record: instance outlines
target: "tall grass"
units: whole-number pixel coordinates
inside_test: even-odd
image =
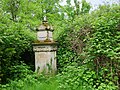
[[[20,82],[23,83],[23,86],[21,87],[16,86],[11,84],[10,86],[5,86],[0,89],[1,90],[60,90],[58,87],[58,81],[57,83],[56,79],[52,78],[46,81],[39,82],[39,80],[37,83],[37,81],[33,83],[32,84],[28,82],[29,83],[25,82]]]
[[[48,82],[50,83],[46,82],[42,83],[37,83],[37,82],[34,84],[30,86],[31,85],[27,84],[22,88],[22,90],[59,90],[58,87],[58,85],[56,81],[55,80],[53,81]],[[21,90],[21,89],[20,89],[20,90]]]

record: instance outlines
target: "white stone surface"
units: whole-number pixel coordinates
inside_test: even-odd
[[[47,36],[47,31],[38,31],[37,34],[37,40],[42,41],[46,40]],[[52,32],[50,31],[48,31],[48,38],[52,41],[53,41]]]
[[[53,44],[49,45],[39,45],[33,46],[33,50],[35,51],[35,71],[41,73],[41,72],[50,73],[55,73],[57,69],[56,64],[56,52],[57,48],[56,45],[51,45]]]
[[[37,34],[37,40],[38,40],[42,41],[46,39],[47,35],[47,31],[38,31]]]
[[[49,35],[48,36],[51,41],[53,41],[53,39],[52,32],[50,31],[48,31]]]

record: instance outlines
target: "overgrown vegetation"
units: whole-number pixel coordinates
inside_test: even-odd
[[[101,6],[96,10],[88,13],[90,9],[91,5],[84,0],[82,0],[82,8],[77,0],[74,0],[75,7],[71,6],[70,0],[67,0],[67,5],[63,6],[59,4],[60,0],[53,0],[49,1],[43,0],[35,0],[37,1],[32,0],[26,1],[28,0],[1,0],[0,17],[0,49],[1,71],[0,78],[1,76],[1,84],[0,86],[1,90],[119,90],[120,88],[120,43],[119,45],[120,39],[120,6],[115,4],[111,5],[107,5]],[[32,50],[32,42],[36,39],[35,32],[35,27],[39,24],[40,20],[45,14],[48,18],[48,21],[53,25],[56,31],[54,33],[54,38],[59,42],[57,54],[58,74],[55,76],[48,76],[40,74],[34,73],[34,53]],[[44,9],[47,12],[43,12]]]
[[[116,5],[111,6],[107,5],[109,6],[101,6],[98,10],[94,11],[90,14],[85,14],[87,15],[77,17],[76,21],[74,21],[70,27],[62,34],[61,35],[58,40],[60,45],[59,44],[58,53],[58,62],[60,71],[62,72],[61,77],[63,81],[62,86],[62,88],[68,88],[74,90],[76,90],[79,86],[83,86],[90,89],[88,86],[91,86],[93,90],[93,88],[100,90],[117,90],[119,85],[119,80],[120,66],[119,68],[120,62],[120,52],[119,54],[120,47],[118,41],[119,43],[120,35],[119,28],[120,20],[120,16],[119,11],[120,7]],[[82,80],[82,84],[80,83]],[[84,90],[84,87],[83,89],[80,90]],[[74,64],[76,65],[71,65]]]
[[[9,79],[11,75],[10,75],[9,71],[13,65],[17,65],[21,62],[19,61],[25,61],[21,59],[23,58],[21,57],[20,57],[26,50],[30,52],[31,52],[32,48],[31,44],[34,39],[35,36],[34,33],[30,32],[29,30],[25,30],[25,28],[21,25],[18,23],[7,22],[7,25],[5,22],[5,25],[3,20],[3,22],[1,21],[4,24],[1,24],[2,31],[1,29],[0,32],[0,50],[1,66],[1,72],[2,82],[6,82],[7,80],[8,79]],[[11,24],[8,24],[9,23]]]

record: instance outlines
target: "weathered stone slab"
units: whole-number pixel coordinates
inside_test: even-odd
[[[56,64],[56,52],[57,48],[56,43],[52,44],[54,43],[40,43],[42,44],[38,43],[40,44],[36,43],[36,45],[34,42],[33,46],[34,44],[33,49],[35,53],[35,71],[41,73],[41,72],[50,73],[55,73],[57,69]]]

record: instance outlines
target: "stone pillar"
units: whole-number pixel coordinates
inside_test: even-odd
[[[33,43],[33,49],[35,53],[35,71],[39,73],[43,73],[42,72],[47,74],[48,73],[55,73],[57,69],[56,64],[56,57],[57,43],[55,42],[40,42],[36,43]]]

